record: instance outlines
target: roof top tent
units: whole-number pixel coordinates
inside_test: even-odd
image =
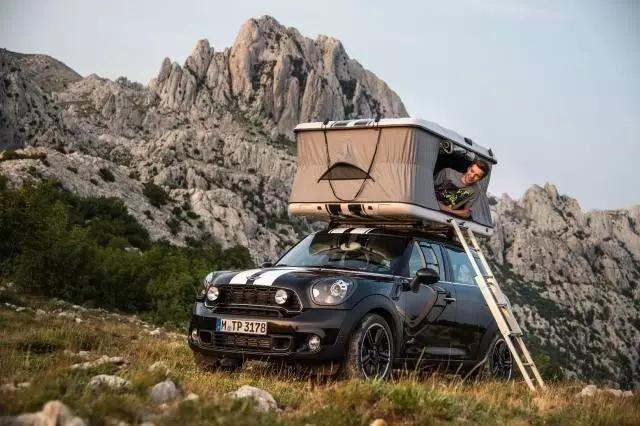
[[[336,222],[381,224],[418,223],[424,226],[449,226],[451,218],[455,217],[459,224],[479,234],[487,236],[492,234],[493,228],[486,194],[491,172],[479,182],[482,194],[474,205],[470,219],[459,218],[440,211],[434,190],[433,176],[446,167],[463,172],[474,159],[482,159],[491,166],[497,163],[491,150],[481,146],[471,140],[431,122],[412,118],[372,120],[368,119],[303,123],[295,127],[298,149],[298,166],[289,203],[289,213],[306,216],[312,219]]]

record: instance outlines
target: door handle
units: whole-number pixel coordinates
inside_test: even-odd
[[[453,297],[446,297],[442,299],[447,303],[447,304],[456,302],[457,299]]]

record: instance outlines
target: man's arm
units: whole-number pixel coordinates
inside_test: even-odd
[[[447,213],[453,214],[457,216],[465,218],[469,218],[471,216],[471,212],[469,208],[457,209],[453,209],[444,204],[440,202],[438,202],[441,211],[443,211]]]

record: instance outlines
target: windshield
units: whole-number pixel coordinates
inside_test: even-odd
[[[310,266],[357,270],[371,272],[391,274],[398,274],[401,269],[401,260],[405,249],[410,239],[405,237],[401,237],[364,234],[336,233],[334,234],[322,232],[308,236],[281,258],[275,266]]]

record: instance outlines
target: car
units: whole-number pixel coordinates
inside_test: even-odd
[[[428,367],[466,371],[476,370],[487,376],[509,379],[513,372],[511,355],[474,279],[473,269],[465,252],[452,238],[418,229],[347,227],[333,226],[305,237],[273,264],[266,263],[260,268],[241,271],[218,271],[208,274],[194,304],[188,332],[188,341],[198,367],[207,370],[240,368],[245,360],[263,360],[297,364],[330,374],[342,373],[345,377],[369,379],[390,377],[394,369],[420,369]]]

